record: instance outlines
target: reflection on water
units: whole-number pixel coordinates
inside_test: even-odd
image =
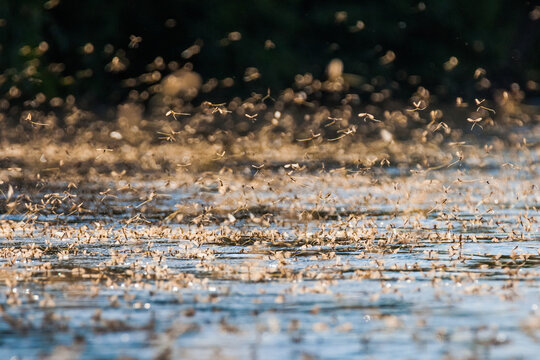
[[[42,356],[57,359],[83,358],[226,359],[335,359],[356,357],[425,359],[440,358],[535,358],[540,347],[539,244],[540,173],[536,164],[493,164],[482,167],[456,167],[425,171],[395,168],[387,171],[345,169],[296,171],[274,169],[216,174],[164,182],[94,183],[67,190],[66,183],[39,190],[13,194],[25,208],[6,212],[0,221],[0,359],[24,359]]]

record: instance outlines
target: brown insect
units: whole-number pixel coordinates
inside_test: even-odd
[[[471,126],[471,130],[473,130],[474,126],[478,124],[479,128],[480,126],[483,130],[483,128],[480,124],[479,126],[479,123],[484,119],[480,117],[480,118],[473,119],[471,118],[467,118],[467,121],[473,123],[472,128]]]
[[[483,109],[490,112],[493,112],[493,114],[497,113],[492,109],[482,105],[485,101],[485,99],[480,100],[476,99],[475,98],[475,102],[478,107],[477,106],[477,111],[480,111],[478,110]]]

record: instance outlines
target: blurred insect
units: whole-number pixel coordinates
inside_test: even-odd
[[[471,130],[473,130],[474,126],[478,124],[479,127],[483,129],[483,128],[479,123],[484,119],[480,117],[480,118],[473,119],[471,118],[467,118],[467,121],[473,123],[472,128],[471,126]]]
[[[334,124],[338,121],[342,121],[345,119],[341,118],[338,118],[328,117],[328,120],[331,120],[331,122],[325,125],[324,126],[324,127],[328,127]]]
[[[368,121],[365,119],[368,119],[375,122],[381,122],[381,120],[376,119],[374,116],[374,115],[367,113],[359,113],[358,116],[364,120],[364,122]]]
[[[112,191],[109,187],[108,189],[102,192],[99,192],[99,194],[103,196],[100,201],[101,202],[102,202],[108,197],[115,198],[119,198],[116,196],[109,193]]]
[[[90,210],[86,209],[85,209],[82,207],[83,203],[82,201],[81,203],[77,204],[74,203],[70,209],[68,211],[70,212],[66,215],[70,216],[76,213],[86,212],[90,212]]]
[[[179,132],[173,130],[169,127],[170,132],[162,132],[158,131],[157,134],[162,135],[158,138],[164,140],[165,140],[169,142],[173,142],[176,141],[175,135],[179,134],[181,132],[177,131]]]
[[[29,123],[35,126],[47,126],[50,124],[41,123],[34,121],[32,121],[32,117],[31,113],[28,113],[27,117],[23,120],[30,122]]]
[[[447,144],[450,146],[466,146],[466,145],[468,146],[466,142],[462,141],[460,142],[451,142]]]
[[[456,100],[456,106],[459,107],[464,107],[468,106],[468,103],[464,102],[462,97],[457,97]]]
[[[519,170],[522,168],[514,164],[510,163],[507,162],[507,163],[502,164],[501,167],[510,167],[510,168]]]
[[[152,191],[144,200],[143,202],[135,206],[135,208],[139,208],[148,203],[154,200],[158,195],[156,192]]]
[[[481,77],[481,76],[485,76],[486,74],[486,70],[482,68],[477,68],[474,73],[474,79],[477,79]]]
[[[415,108],[413,109],[407,109],[407,111],[411,111],[412,112],[417,111],[421,111],[426,109],[427,107],[427,105],[426,105],[422,107],[423,101],[419,101],[417,102],[413,102],[413,104]]]
[[[320,137],[321,135],[321,133],[315,134],[314,133],[311,129],[310,131],[312,135],[310,138],[301,139],[297,139],[297,141],[302,142],[313,140],[316,138]]]
[[[438,123],[436,127],[431,131],[434,132],[440,129],[441,128],[442,128],[446,131],[450,130],[450,128],[445,122],[442,122]]]
[[[226,103],[214,104],[208,101],[205,101],[201,104],[204,106],[208,106],[212,108],[212,114],[218,112],[222,115],[224,114],[231,113],[231,111],[226,109],[224,106],[226,105]]]
[[[292,175],[295,171],[302,171],[306,169],[306,166],[301,166],[300,164],[296,163],[288,163],[290,164],[285,164],[283,167],[287,169],[291,169],[292,170],[288,172],[288,175]]]
[[[12,184],[11,186],[10,184],[8,189],[7,196],[0,188],[0,191],[4,196],[6,199],[6,201],[9,201],[11,197],[12,197],[14,192],[13,189]]]
[[[102,156],[107,152],[111,152],[115,151],[113,149],[103,148],[97,148],[96,150],[103,153],[100,154],[95,158],[96,160]]]
[[[336,138],[333,138],[327,140],[329,141],[337,141],[345,137],[346,135],[343,134],[341,135]]]
[[[328,141],[336,141],[341,139],[348,135],[350,135],[356,133],[357,128],[355,126],[351,126],[351,127],[345,130],[338,130],[338,133],[342,133],[343,134],[337,137],[338,138],[328,139]]]
[[[174,119],[178,121],[177,117],[175,116],[188,116],[191,114],[187,113],[176,112],[172,110],[170,110],[165,114],[165,116],[169,116],[172,115]]]
[[[217,158],[213,159],[215,162],[215,160],[219,160],[223,158],[224,158],[226,151],[224,151],[221,153],[216,152]]]
[[[260,171],[265,165],[264,163],[260,165],[256,165],[252,164],[251,166],[256,169],[256,171],[254,175],[257,175]]]
[[[485,99],[480,100],[476,99],[475,100],[476,104],[478,107],[477,106],[477,111],[480,111],[478,110],[483,109],[487,111],[493,112],[493,114],[497,113],[493,109],[483,106],[484,105],[480,105],[485,102]]]
[[[254,123],[258,115],[259,114],[248,115],[250,114],[246,114],[244,115],[248,118]]]
[[[338,133],[343,133],[344,135],[348,135],[356,133],[357,128],[355,127],[357,126],[351,126],[351,127],[345,130],[338,130]]]
[[[267,99],[270,99],[275,102],[276,100],[272,97],[270,95],[270,90],[268,87],[267,91],[267,95],[262,98],[261,101],[262,102],[263,102]]]
[[[142,42],[142,37],[133,35],[130,35],[130,41],[128,45],[129,48],[138,48],[140,43]]]

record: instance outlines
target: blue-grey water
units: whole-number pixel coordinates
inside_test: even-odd
[[[77,199],[63,198],[64,206],[47,203],[37,211],[21,210],[3,213],[0,224],[0,359],[341,359],[348,358],[391,359],[536,359],[540,351],[540,171],[537,152],[524,157],[466,162],[438,169],[399,168],[368,170],[299,171],[287,174],[291,168],[178,177],[165,181],[99,182],[68,190]],[[28,193],[32,203],[40,204],[48,189]],[[62,198],[67,184],[57,183],[58,198]],[[27,191],[23,187],[15,187],[13,199]],[[72,210],[70,204],[81,202],[83,211]]]

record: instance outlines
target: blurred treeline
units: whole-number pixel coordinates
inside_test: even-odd
[[[191,70],[201,75],[201,88],[195,100],[221,101],[236,96],[247,97],[254,91],[265,94],[268,88],[275,92],[293,86],[296,75],[310,73],[316,79],[324,80],[326,68],[333,58],[343,61],[344,91],[357,93],[370,102],[369,94],[384,90],[394,99],[405,99],[420,85],[430,89],[433,95],[451,102],[456,95],[468,98],[516,83],[529,93],[538,92],[540,77],[540,9],[535,2],[512,0],[475,0],[431,1],[389,0],[357,1],[257,0],[249,1],[157,0],[89,0],[85,1],[51,0],[0,0],[0,84],[1,112],[14,108],[24,109],[24,102],[39,97],[46,104],[52,99],[74,99],[84,108],[94,109],[123,102],[130,96],[144,100],[167,74],[183,69]]]

